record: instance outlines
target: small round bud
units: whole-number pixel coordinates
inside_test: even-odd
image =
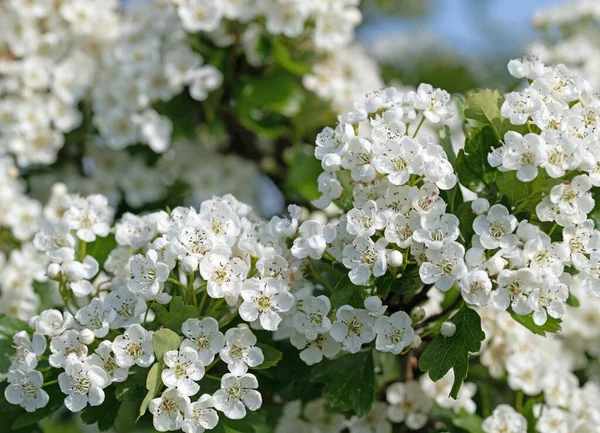
[[[83,344],[89,345],[90,344],[94,341],[95,337],[94,332],[89,329],[84,329],[79,332],[79,341]]]
[[[422,343],[422,341],[421,337],[417,334],[415,333],[413,337],[413,340],[411,344],[411,348],[415,349],[419,347]]]
[[[489,210],[490,206],[490,204],[488,200],[484,198],[477,198],[472,202],[471,206],[472,210],[475,214],[480,215],[485,213]]]
[[[48,278],[51,279],[56,279],[59,275],[61,271],[61,268],[59,264],[55,263],[51,263],[48,267],[46,273]]]
[[[189,274],[196,271],[198,267],[198,261],[194,258],[190,256],[185,256],[181,261],[181,266],[183,271],[187,274]]]
[[[486,266],[487,270],[490,275],[496,275],[505,268],[506,264],[506,262],[502,257],[498,256],[493,256],[487,261]]]
[[[402,253],[396,250],[391,250],[393,251],[388,252],[387,257],[388,265],[394,267],[398,267],[402,265],[403,263],[403,258]]]
[[[443,336],[448,338],[454,336],[454,335],[456,331],[456,326],[453,322],[447,321],[446,321],[442,323],[440,331]]]
[[[420,322],[424,319],[426,314],[425,310],[421,307],[417,305],[412,311],[410,316],[413,324],[416,324]]]

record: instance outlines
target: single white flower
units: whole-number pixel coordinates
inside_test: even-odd
[[[395,355],[400,354],[404,349],[412,344],[414,333],[411,319],[405,312],[399,311],[388,317],[384,316],[380,317],[375,323],[375,331],[377,335],[376,340],[376,349],[383,352],[390,352]]]
[[[186,338],[181,342],[181,349],[190,348],[198,352],[198,358],[201,363],[206,366],[212,363],[216,354],[222,349],[225,343],[225,337],[219,330],[218,322],[213,317],[206,317],[202,319],[191,318],[186,320],[182,326],[182,332]]]
[[[204,393],[196,402],[187,405],[184,412],[184,421],[181,428],[186,433],[202,433],[206,430],[211,430],[217,425],[219,418],[216,411],[213,408],[215,405],[213,397]]]
[[[131,258],[130,265],[132,279],[128,281],[128,287],[132,292],[140,294],[146,300],[152,300],[161,291],[163,283],[167,281],[170,271],[169,267],[164,263],[158,261],[158,253],[154,250],[149,250],[145,256],[138,254]]]
[[[294,325],[297,331],[303,334],[309,340],[314,340],[318,334],[323,334],[329,331],[331,327],[331,321],[327,316],[331,309],[330,299],[325,296],[309,296],[303,300],[300,306],[294,316]]]
[[[143,367],[148,367],[153,363],[155,358],[152,343],[153,332],[145,330],[141,325],[135,324],[128,327],[124,334],[116,337],[113,343],[113,348],[116,362],[119,367],[127,368],[136,365]]]
[[[485,433],[527,433],[527,421],[525,417],[510,406],[505,404],[501,404],[495,408],[492,415],[483,420],[482,428]]]
[[[256,337],[246,325],[242,324],[235,328],[228,329],[225,335],[225,345],[220,352],[220,357],[228,366],[229,371],[237,375],[242,375],[246,373],[249,367],[254,367],[258,366],[264,362],[264,356],[261,349],[256,346],[257,341]]]
[[[99,406],[104,402],[105,396],[103,389],[109,384],[108,376],[102,368],[74,358],[69,358],[66,364],[64,373],[59,374],[58,379],[60,388],[63,393],[67,395],[64,402],[65,406],[72,412],[78,412],[85,408],[89,403],[92,406]]]
[[[253,278],[244,283],[241,291],[241,295],[244,300],[239,308],[239,313],[241,318],[249,322],[259,319],[262,327],[267,330],[274,331],[278,328],[281,318],[280,313],[288,311],[293,306],[294,298],[290,292],[286,284],[279,280],[272,278],[259,279]]]
[[[62,335],[53,337],[50,343],[50,348],[52,353],[49,357],[48,361],[54,368],[65,367],[69,358],[83,359],[87,358],[88,350],[87,346],[80,342],[79,336],[79,332],[74,330],[67,330]]]
[[[153,417],[153,425],[156,430],[161,432],[181,429],[184,419],[184,413],[186,408],[190,403],[190,399],[178,390],[173,388],[169,388],[162,393],[161,397],[155,398],[150,401],[148,408]]]
[[[92,355],[88,359],[88,364],[97,366],[101,368],[106,372],[109,383],[118,382],[122,382],[126,380],[128,376],[129,369],[117,365],[112,346],[112,342],[105,340],[100,343]]]
[[[164,355],[164,362],[167,368],[163,369],[161,376],[163,382],[167,388],[175,388],[184,395],[189,396],[195,395],[199,391],[200,387],[196,382],[200,380],[204,377],[204,366],[198,358],[198,353],[193,348],[185,348],[180,351],[175,350],[167,351]]]
[[[360,349],[362,345],[371,342],[375,337],[375,332],[373,326],[373,319],[370,315],[367,310],[359,309],[355,309],[350,306],[346,305],[339,308],[336,313],[336,319],[332,325],[330,332],[331,337],[342,344],[343,350],[353,353],[357,353]]]
[[[38,371],[26,371],[19,369],[8,371],[7,381],[9,385],[5,389],[4,395],[7,401],[12,404],[19,405],[24,408],[27,412],[32,412],[47,405],[49,398],[48,393],[42,389],[44,380],[42,374]]]
[[[252,411],[258,410],[262,404],[262,396],[256,389],[258,386],[258,382],[255,376],[251,374],[244,374],[240,376],[236,376],[227,372],[221,379],[221,389],[215,392],[213,396],[215,408],[223,413],[227,418],[234,419],[241,419],[245,417],[247,408]]]

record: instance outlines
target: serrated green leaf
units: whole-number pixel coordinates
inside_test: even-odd
[[[510,121],[501,115],[501,107],[504,101],[504,96],[497,90],[486,89],[484,91],[473,94],[467,98],[464,113],[465,118],[474,120],[491,126],[498,140],[502,140],[506,132],[511,130],[524,132],[525,128],[521,126],[512,125]]]
[[[146,388],[148,391],[145,397],[140,406],[138,419],[144,415],[152,399],[155,398],[159,391],[162,386],[161,374],[162,372],[163,366],[161,362],[156,362],[150,369],[146,378]]]
[[[430,379],[437,381],[446,375],[450,369],[454,369],[454,381],[450,396],[456,399],[463,380],[467,377],[469,354],[479,351],[485,335],[481,327],[481,320],[477,312],[464,304],[450,320],[456,325],[456,333],[451,337],[445,337],[441,335],[437,337],[427,345],[419,360],[419,367],[422,372],[429,372]]]
[[[362,308],[364,305],[363,287],[357,286],[352,283],[347,275],[346,275],[337,283],[330,298],[332,309],[338,308],[344,305],[349,305],[355,308]]]
[[[176,332],[179,332],[183,323],[188,319],[198,317],[198,313],[195,307],[191,305],[185,305],[182,298],[179,296],[174,296],[169,305],[169,311],[164,306],[157,304],[152,307],[156,314],[157,320],[164,326]]]
[[[525,315],[519,315],[510,309],[509,312],[511,316],[515,321],[528,329],[535,334],[545,337],[547,332],[550,333],[555,333],[561,331],[561,326],[562,320],[554,318],[548,316],[547,320],[545,324],[540,326],[535,324],[533,320],[532,313]]]
[[[262,350],[264,358],[263,363],[256,367],[250,367],[253,369],[261,370],[270,368],[276,366],[282,358],[283,356],[282,352],[269,345],[259,342],[255,345]]]
[[[500,193],[507,198],[510,206],[515,208],[514,211],[519,212],[525,210],[531,215],[535,215],[535,208],[550,191],[556,185],[564,181],[561,179],[550,178],[543,169],[540,169],[536,178],[531,182],[523,182],[517,179],[516,175],[516,171],[505,172],[498,176],[496,183]]]
[[[324,361],[315,366],[312,370],[311,382],[316,382],[325,384],[323,393],[333,407],[338,407],[343,410],[352,412],[359,417],[368,413],[371,409],[375,392],[374,363],[371,350],[354,354],[344,355],[337,359]]]
[[[162,361],[163,357],[166,352],[178,349],[181,341],[181,337],[173,331],[167,328],[162,328],[154,332],[152,339],[152,344],[154,352],[158,361]]]
[[[402,274],[401,277],[395,280],[390,289],[394,293],[402,295],[406,295],[414,293],[418,291],[423,287],[423,283],[419,275],[419,267],[416,265],[408,265]]]

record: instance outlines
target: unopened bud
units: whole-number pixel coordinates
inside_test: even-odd
[[[388,265],[392,267],[398,267],[402,265],[403,263],[403,258],[402,253],[396,250],[391,250],[387,255]]]
[[[471,208],[474,213],[478,215],[484,214],[485,213],[489,210],[490,206],[490,204],[488,200],[484,198],[476,198],[471,204]]]
[[[421,307],[417,305],[412,311],[410,316],[413,324],[416,324],[420,322],[424,319],[426,314],[425,310]]]
[[[443,336],[448,338],[453,336],[456,332],[456,326],[453,322],[447,321],[446,321],[442,323],[440,331]]]
[[[415,349],[419,347],[422,343],[422,339],[421,338],[418,334],[414,334],[412,343],[411,344],[411,348]]]
[[[89,345],[90,344],[94,341],[95,337],[94,332],[89,329],[84,329],[79,332],[79,341],[83,344]]]
[[[59,264],[55,263],[51,263],[48,267],[46,273],[48,278],[51,279],[56,279],[59,275],[61,271],[61,268]]]

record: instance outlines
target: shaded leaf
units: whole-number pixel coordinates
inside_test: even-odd
[[[363,293],[363,289],[361,286],[357,286],[352,283],[347,275],[346,275],[337,283],[330,298],[332,309],[338,308],[344,305],[349,305],[355,308],[362,308],[364,300]]]
[[[173,331],[167,328],[162,328],[154,332],[152,339],[152,344],[154,352],[158,361],[162,361],[163,357],[166,352],[178,349],[181,341],[181,337]]]
[[[169,310],[165,307],[159,304],[156,304],[152,307],[156,314],[157,320],[164,326],[176,332],[180,332],[183,322],[190,318],[199,317],[195,307],[191,305],[185,305],[181,297],[176,295],[171,301],[169,305]]]
[[[554,318],[548,316],[547,320],[545,324],[540,326],[535,324],[533,320],[532,313],[525,315],[517,315],[511,308],[509,311],[512,318],[517,322],[528,329],[535,334],[545,337],[547,332],[550,333],[555,333],[561,331],[561,326],[562,320]]]
[[[283,356],[282,352],[269,345],[259,342],[255,345],[262,350],[264,357],[263,363],[256,367],[250,367],[258,370],[267,369],[276,366],[282,358]]]
[[[139,416],[138,418],[144,415],[151,401],[158,393],[162,385],[161,375],[163,367],[161,362],[156,362],[150,369],[147,376],[146,381],[146,388],[148,391],[145,397],[140,406],[139,411]]]

